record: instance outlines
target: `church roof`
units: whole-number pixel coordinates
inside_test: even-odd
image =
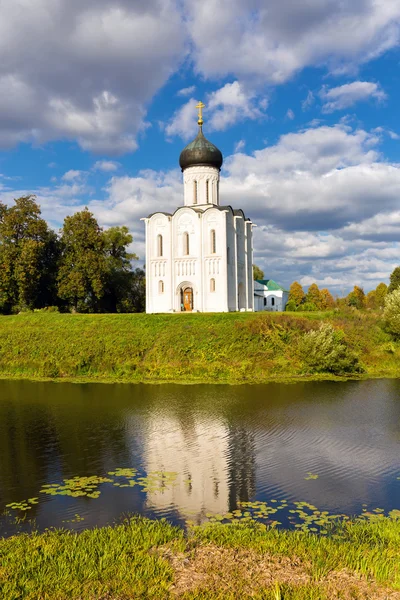
[[[182,209],[188,209],[192,210],[197,213],[204,213],[208,210],[215,209],[221,211],[227,211],[227,210],[231,211],[233,215],[238,216],[243,216],[245,222],[251,222],[251,219],[245,217],[244,212],[240,209],[234,209],[229,205],[223,206],[211,204],[210,203],[205,210],[197,206],[181,206],[176,209],[174,213],[170,213],[159,211],[152,213],[145,218],[149,219],[158,214],[164,215],[168,217],[174,217],[175,213]]]
[[[183,172],[187,167],[202,165],[215,167],[220,170],[223,163],[223,157],[221,151],[204,136],[202,130],[202,126],[200,126],[196,138],[185,147],[180,154],[179,163]]]
[[[257,282],[261,284],[266,286],[269,291],[288,291],[273,280],[271,279],[266,279],[264,280],[257,280]]]

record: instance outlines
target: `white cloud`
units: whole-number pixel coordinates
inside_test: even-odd
[[[292,109],[288,109],[286,115],[287,118],[291,120],[293,120],[295,117],[295,115]]]
[[[62,180],[67,181],[74,181],[72,180],[83,178],[81,177],[87,174],[83,171],[79,170],[69,170],[62,176]]]
[[[245,145],[246,144],[244,140],[242,140],[244,139],[240,140],[235,144],[234,153],[237,153],[244,149]]]
[[[166,81],[185,54],[184,49],[185,34],[176,0],[148,0],[145,5],[137,1],[121,0],[110,4],[104,0],[57,2],[42,0],[21,4],[12,0],[2,0],[0,18],[0,146],[9,147],[21,141],[43,142],[61,138],[76,140],[85,149],[97,152],[118,153],[134,150],[137,145],[136,138],[142,127],[146,104]]]
[[[194,85],[187,87],[180,89],[177,93],[178,96],[182,96],[185,97],[193,95],[196,89],[196,86]]]
[[[379,103],[387,98],[386,94],[376,83],[363,81],[354,81],[354,82],[330,89],[326,86],[323,87],[319,94],[323,102],[322,112],[329,113],[348,108],[360,101],[365,101],[371,98],[376,99]]]
[[[207,95],[205,100],[206,108],[204,115],[204,120],[208,131],[217,131],[224,130],[236,123],[243,120],[248,119],[252,120],[265,117],[264,111],[267,106],[267,101],[265,97],[259,102],[254,93],[237,81],[225,84],[223,87]],[[183,139],[188,139],[195,135],[197,128],[196,107],[197,101],[192,98],[175,112],[172,118],[165,128],[166,136],[180,135]]]
[[[189,13],[188,23],[194,46],[194,56],[198,71],[207,77],[232,76],[239,78],[252,78],[275,84],[285,82],[296,72],[309,65],[327,66],[333,72],[343,73],[378,56],[399,43],[400,3],[396,0],[345,0],[339,3],[335,0],[308,0],[301,2],[290,0],[221,0],[217,3],[213,0],[186,0],[185,4]]]
[[[113,161],[102,160],[100,161],[96,161],[92,169],[96,171],[97,170],[99,170],[105,172],[112,172],[116,171],[120,167],[120,163]]]
[[[198,128],[196,115],[197,111],[196,107],[197,101],[192,98],[175,112],[172,118],[166,126],[165,131],[167,137],[179,136],[186,140],[187,140],[195,136]]]
[[[315,98],[313,92],[310,90],[309,90],[306,97],[303,101],[301,107],[302,105],[302,110],[305,111],[309,109],[314,103],[315,102]]]

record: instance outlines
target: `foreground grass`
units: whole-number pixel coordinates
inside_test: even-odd
[[[368,377],[400,377],[400,344],[395,342],[383,331],[378,315],[356,311],[344,313],[310,313],[306,314],[274,313],[270,314],[250,313],[162,315],[128,314],[115,315],[25,314],[0,318],[0,377],[36,378],[144,382],[223,382],[227,383],[258,382],[296,378],[324,378],[340,375],[327,368],[325,373],[315,373],[307,366],[300,350],[302,336],[324,322],[331,323],[335,329],[343,331],[346,345],[359,357],[362,373]]]
[[[342,524],[335,537],[321,537],[310,533],[266,529],[256,524],[207,525],[193,528],[186,537],[183,531],[164,522],[135,518],[117,526],[85,531],[79,534],[54,530],[42,534],[24,535],[0,540],[0,597],[5,600],[76,600],[149,598],[160,599],[176,598],[201,599],[259,598],[274,600],[327,600],[332,598],[353,599],[400,599],[400,520],[382,517],[371,522],[357,522]]]

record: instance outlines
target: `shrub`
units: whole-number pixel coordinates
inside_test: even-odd
[[[391,333],[397,337],[400,337],[400,288],[397,288],[386,296],[385,300],[384,317],[387,329]]]
[[[54,313],[58,313],[60,312],[58,307],[56,306],[49,306],[42,308],[38,309],[34,309],[34,312]]]
[[[305,365],[313,372],[327,372],[338,375],[340,374],[360,372],[362,371],[357,355],[349,348],[342,330],[337,330],[331,325],[327,323],[322,323],[318,330],[310,331],[304,334],[300,342],[299,347],[300,357]]]
[[[297,310],[297,306],[294,300],[289,300],[286,305],[285,311],[291,311],[293,312]]]
[[[299,306],[297,310],[301,312],[310,312],[317,311],[318,309],[315,303],[307,301]]]

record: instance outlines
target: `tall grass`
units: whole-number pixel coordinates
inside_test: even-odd
[[[400,376],[400,344],[383,331],[378,315],[358,312],[354,313],[264,314],[255,313],[154,315],[136,314],[104,315],[75,315],[51,313],[24,314],[0,318],[0,377],[67,379],[144,382],[149,381],[200,382],[262,382],[276,379],[314,377],[317,370],[320,378],[336,375],[352,375],[362,371],[368,376]],[[311,332],[319,330],[321,323],[331,323],[345,351],[354,358],[351,369],[329,363],[313,366],[304,350],[304,338]]]
[[[334,535],[321,537],[311,533],[265,529],[256,524],[211,525],[194,527],[186,537],[182,530],[162,521],[155,522],[142,518],[134,518],[118,526],[84,531],[80,534],[54,530],[42,534],[22,535],[0,541],[0,597],[4,600],[76,600],[148,598],[160,599],[175,598],[260,598],[274,600],[300,600],[340,598],[378,599],[399,598],[395,591],[400,589],[400,520],[383,517],[369,522],[348,522],[338,527]]]

